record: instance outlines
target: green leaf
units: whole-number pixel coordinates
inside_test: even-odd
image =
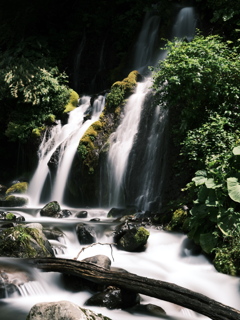
[[[227,186],[229,197],[234,201],[240,203],[240,185],[237,178],[235,177],[231,177],[227,179]]]
[[[200,234],[200,244],[203,250],[207,253],[209,253],[216,247],[217,241],[216,237],[211,233]]]
[[[233,154],[236,155],[240,155],[240,146],[238,146],[233,149]]]
[[[207,180],[208,179],[204,176],[197,176],[193,178],[192,181],[194,181],[196,186],[198,186],[204,184]]]

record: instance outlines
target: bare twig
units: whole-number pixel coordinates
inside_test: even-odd
[[[116,245],[116,243],[103,243],[97,242],[99,243],[93,243],[85,247],[81,248],[81,249],[75,258],[72,259],[77,260],[82,252],[87,249],[94,246],[95,245],[109,245],[111,249],[111,253],[112,259],[114,262],[113,253],[112,245]]]

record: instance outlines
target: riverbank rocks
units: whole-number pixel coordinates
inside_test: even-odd
[[[42,225],[38,223],[31,223],[33,224],[22,225],[20,224],[16,226],[1,230],[0,237],[0,256],[11,257],[25,258],[46,257],[50,257],[54,256],[54,254],[50,244],[45,236],[42,231]]]
[[[141,226],[139,227],[126,223],[117,227],[116,230],[114,238],[114,242],[117,243],[117,248],[123,250],[132,252],[136,251],[140,251],[144,249],[150,234],[148,230]]]
[[[31,309],[27,317],[27,320],[51,320],[55,319],[62,320],[112,320],[107,317],[100,314],[97,314],[90,310],[81,308],[79,306],[68,301],[60,301],[58,302],[53,302],[39,303],[34,305]]]
[[[78,239],[81,245],[82,244],[91,244],[95,242],[96,242],[96,233],[93,227],[89,225],[83,223],[79,223],[76,227],[76,231]]]

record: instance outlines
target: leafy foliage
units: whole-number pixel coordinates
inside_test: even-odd
[[[235,275],[240,273],[238,259],[240,255],[240,249],[238,244],[240,225],[240,148],[239,129],[240,63],[238,52],[239,48],[232,46],[232,43],[223,42],[221,38],[217,36],[204,37],[198,34],[191,43],[176,41],[168,41],[166,47],[168,52],[166,60],[160,62],[154,74],[154,85],[156,102],[164,104],[170,111],[173,121],[173,128],[172,133],[177,137],[174,141],[175,145],[180,145],[178,170],[182,170],[183,164],[196,172],[184,191],[187,191],[191,215],[187,218],[188,236],[201,246],[203,251],[213,255],[216,268],[220,271]]]
[[[19,140],[23,142],[27,140],[33,129],[37,127],[41,127],[43,123],[49,122],[49,117],[54,115],[59,117],[63,111],[70,94],[67,85],[67,77],[65,73],[60,73],[57,67],[52,67],[46,59],[39,59],[33,63],[32,60],[23,56],[17,59],[3,55],[1,63],[0,82],[1,86],[0,95],[0,99],[1,117],[5,116],[4,120],[7,125],[5,133],[10,140],[14,141]]]

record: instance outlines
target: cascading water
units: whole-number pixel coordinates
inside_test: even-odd
[[[49,240],[53,247],[57,258],[74,259],[81,250],[79,260],[99,254],[107,255],[112,261],[112,267],[121,268],[141,276],[173,283],[203,294],[209,297],[234,308],[239,309],[239,278],[218,273],[205,257],[197,251],[185,235],[174,233],[166,232],[155,227],[149,227],[150,236],[145,250],[140,252],[129,252],[112,247],[99,245],[91,246],[87,248],[79,243],[76,232],[76,226],[81,222],[95,227],[96,233],[96,244],[113,243],[113,231],[116,222],[107,217],[107,211],[102,209],[88,209],[84,208],[72,209],[71,217],[59,219],[39,216],[39,209],[31,210],[27,208],[7,208],[13,213],[17,213],[23,216],[25,223],[41,223],[44,228],[61,230],[62,234],[61,240]],[[142,295],[140,295],[141,306],[148,306],[155,311],[159,311],[155,306],[163,308],[167,315],[145,314],[138,307],[126,310],[117,309],[111,310],[104,307],[86,307],[85,302],[91,296],[90,292],[82,290],[69,290],[59,273],[43,273],[38,270],[26,268],[22,271],[25,260],[2,257],[0,261],[0,308],[1,320],[26,320],[29,311],[35,303],[66,300],[104,315],[114,320],[134,320],[138,319],[151,320],[155,319],[182,320],[205,320],[209,319],[190,310],[164,301]],[[147,187],[149,181],[156,181],[153,176],[161,174],[156,172],[156,159],[166,151],[159,149],[159,140],[164,143],[164,131],[167,126],[161,124],[166,119],[160,106],[155,109],[151,108],[151,95],[146,82],[138,85],[135,96],[147,93],[142,106],[138,110],[141,114],[132,135],[131,141],[133,152],[126,156],[127,160],[123,167],[135,177],[133,197],[142,206],[152,200],[150,195],[157,186],[151,185]],[[36,184],[36,188],[32,192],[32,196],[37,195],[36,203],[39,204],[40,195],[48,173],[48,163],[53,154],[60,149],[62,142],[74,135],[71,129],[76,130],[75,125],[70,125],[71,121],[79,120],[78,130],[84,124],[82,119],[89,106],[89,97],[84,97],[80,107],[71,115],[75,115],[76,119],[69,119],[69,123],[62,127],[60,123],[53,127],[53,131],[47,132],[41,144],[39,166],[31,185]],[[77,218],[80,210],[88,210],[88,219]],[[96,116],[101,109],[104,97],[100,97],[96,105]],[[7,291],[10,285],[17,286],[17,292]],[[140,166],[140,172],[132,170],[138,162]],[[143,126],[145,130],[139,130],[137,137],[134,132]],[[144,145],[142,149],[135,149],[138,144]],[[22,273],[18,284],[19,274]],[[96,223],[97,219],[100,219],[100,223]],[[145,193],[146,200],[142,197]],[[91,121],[95,120],[93,115]],[[141,174],[147,171],[145,175]],[[136,189],[136,180],[138,185]],[[141,160],[137,162],[137,158]],[[140,196],[136,198],[136,194]]]
[[[177,16],[176,21],[173,27],[172,38],[176,38],[175,37],[180,39],[184,38],[190,41],[192,40],[195,34],[196,28],[196,18],[195,9],[192,7],[185,7],[180,10]]]
[[[138,130],[138,125],[140,118],[142,105],[145,98],[147,92],[149,91],[150,81],[146,81],[137,85],[136,91],[129,99],[125,107],[124,112],[124,116],[121,123],[118,128],[116,132],[111,136],[111,145],[108,156],[109,175],[110,205],[118,206],[125,202],[124,199],[124,194],[123,190],[127,164],[129,155],[134,141],[134,138]]]
[[[150,89],[141,92],[141,105],[136,104],[131,96],[124,110],[124,117],[119,127],[113,137],[111,141],[109,153],[110,199],[109,206],[119,206],[134,205],[143,210],[160,209],[162,200],[162,194],[166,172],[165,160],[167,152],[167,112],[160,106],[157,107],[151,106]],[[156,40],[159,20],[147,14],[136,46],[137,50],[140,54],[136,57],[135,66],[140,72],[145,70],[149,62],[154,62],[156,65],[156,51],[154,51]],[[189,7],[180,9],[173,30],[173,37],[186,38],[190,40],[193,38],[196,26],[196,21],[194,8]],[[131,111],[132,114],[136,113],[135,117],[130,118],[131,124],[127,128],[126,124]],[[158,60],[163,59],[166,53],[158,51]],[[145,82],[148,89],[151,85],[151,77]],[[135,95],[143,86],[143,84],[138,84]],[[146,43],[150,49],[145,49]]]
[[[38,166],[30,183],[29,188],[30,206],[39,206],[41,201],[41,195],[44,186],[46,189],[46,180],[50,173],[48,165],[51,158],[56,151],[58,154],[58,160],[56,180],[49,182],[53,184],[52,191],[50,186],[49,194],[51,195],[49,200],[54,200],[62,203],[63,199],[64,191],[69,172],[71,168],[73,158],[75,154],[79,141],[84,133],[91,124],[97,120],[103,108],[105,99],[103,96],[100,96],[94,101],[91,119],[84,121],[85,112],[90,108],[90,96],[83,96],[80,102],[80,106],[74,110],[70,112],[68,122],[67,124],[63,126],[59,123],[55,126],[53,126],[51,130],[46,132],[39,148],[39,161]]]

